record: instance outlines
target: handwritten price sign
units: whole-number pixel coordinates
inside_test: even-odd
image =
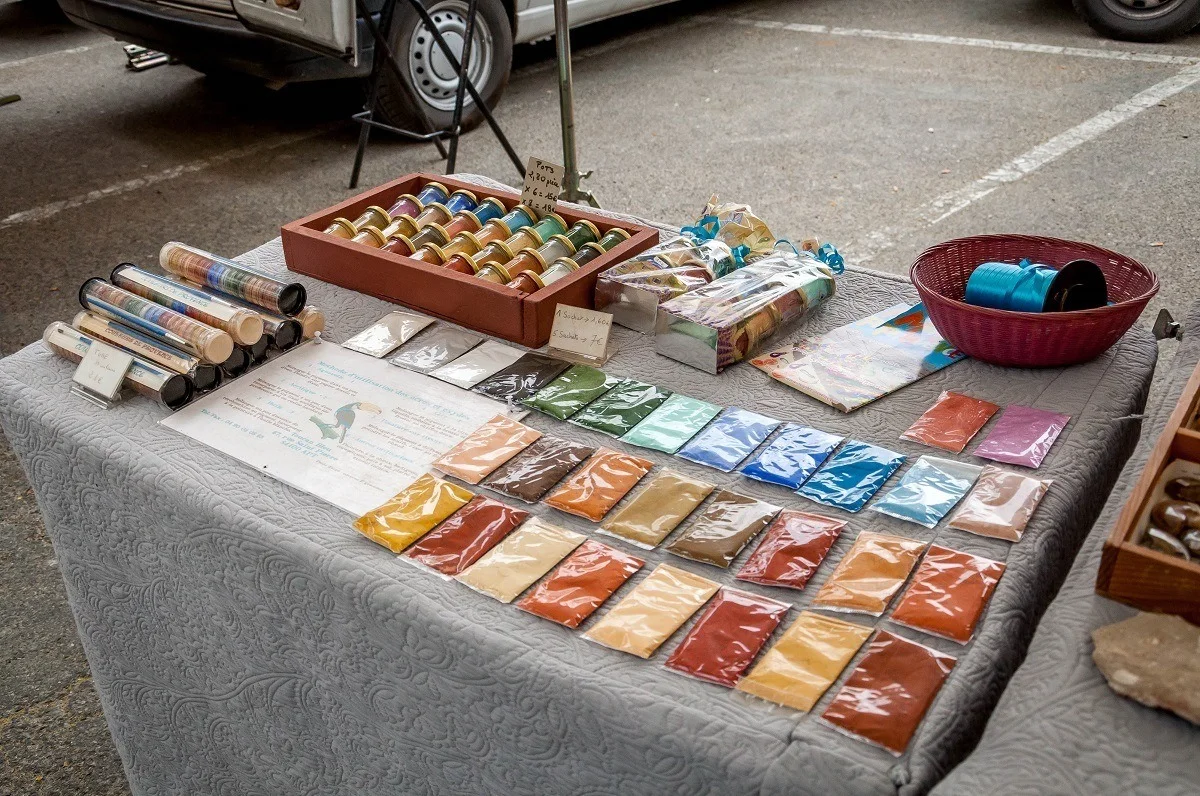
[[[530,157],[527,164],[521,201],[541,216],[554,211],[561,193],[565,170],[564,166]]]
[[[609,356],[609,338],[612,322],[612,314],[561,304],[557,304],[549,344],[549,349],[568,354],[567,359],[582,359],[588,361],[603,363]]]

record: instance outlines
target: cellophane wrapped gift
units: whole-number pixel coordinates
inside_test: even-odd
[[[835,293],[835,273],[833,267],[809,252],[776,251],[708,284],[665,302],[659,308],[656,326],[656,352],[714,374],[735,363],[754,356],[778,329],[803,315]]]
[[[737,269],[754,258],[771,252],[776,240],[768,227],[747,205],[720,201],[714,194],[706,204],[695,224],[681,228],[680,234],[601,274],[597,282],[594,303],[597,309],[611,313],[616,323],[636,331],[653,332],[659,304],[702,286]]]
[[[730,246],[718,240],[698,241],[686,235],[680,235],[662,243],[633,258],[611,268],[600,275],[596,285],[594,301],[596,309],[613,314],[614,322],[636,331],[653,332],[659,304],[709,283],[718,275],[733,271],[736,266]]]

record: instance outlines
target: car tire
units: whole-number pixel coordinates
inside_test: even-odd
[[[1161,42],[1185,34],[1200,23],[1200,0],[1073,0],[1074,9],[1090,26],[1103,35],[1116,39],[1143,42]]]
[[[400,128],[422,131],[449,127],[452,119],[457,77],[418,15],[404,3],[399,3],[390,38],[391,45],[405,82],[402,87],[392,69],[385,67],[381,74],[377,111],[380,120]],[[472,80],[481,97],[493,108],[507,85],[511,68],[513,43],[511,24],[502,0],[479,0],[471,59]],[[449,44],[461,53],[468,3],[464,0],[422,0],[431,17]],[[482,115],[468,92],[464,97],[463,124],[468,129],[482,121]],[[413,106],[412,97],[416,97],[425,118]]]

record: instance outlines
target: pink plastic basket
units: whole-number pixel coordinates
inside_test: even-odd
[[[911,268],[910,276],[933,322],[944,338],[968,355],[993,364],[1020,367],[1054,367],[1089,361],[1110,348],[1133,324],[1158,290],[1158,278],[1139,262],[1106,249],[1084,243],[1045,237],[1017,235],[983,235],[951,240],[935,245],[921,254]],[[1073,312],[1034,313],[997,310],[969,305],[963,302],[967,280],[974,268],[985,262],[1019,263],[1022,259],[1058,267],[1078,258],[1094,261],[1105,274],[1110,306]]]

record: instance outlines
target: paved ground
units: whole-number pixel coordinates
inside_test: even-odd
[[[1200,183],[1200,35],[1168,45],[1126,45],[1098,39],[1071,14],[1068,0],[776,0],[760,2],[688,2],[582,30],[576,34],[578,119],[583,165],[598,172],[589,184],[606,206],[678,222],[690,220],[711,192],[749,202],[781,235],[817,235],[840,244],[850,260],[901,272],[924,246],[948,237],[984,231],[1020,231],[1089,239],[1141,258],[1161,275],[1164,289],[1151,307],[1183,308],[1200,296],[1192,267],[1200,245],[1196,185]],[[73,316],[75,287],[124,259],[148,264],[166,239],[182,240],[235,255],[275,235],[279,225],[344,197],[356,132],[342,121],[355,107],[354,90],[340,85],[274,91],[215,85],[181,65],[128,73],[118,43],[59,21],[25,2],[0,1],[0,94],[21,93],[21,102],[0,108],[0,348],[9,352],[36,339],[49,321]],[[105,727],[31,493],[10,453],[0,454],[0,793],[125,793],[123,777]],[[551,47],[520,47],[511,86],[498,114],[521,153],[555,159],[558,130]],[[416,169],[439,170],[432,148],[381,141],[369,152],[364,186]],[[505,179],[516,177],[486,130],[464,138],[461,168]]]

